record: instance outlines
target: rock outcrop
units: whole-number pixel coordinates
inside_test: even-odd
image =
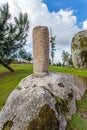
[[[76,100],[79,100],[84,94],[86,89],[84,84],[82,80],[77,77],[72,76],[72,75],[60,73],[48,73],[50,74],[40,77],[36,76],[33,74],[29,76],[22,80],[16,88],[10,95],[7,100],[5,105],[2,110],[0,114],[0,130],[47,130],[65,130],[66,128],[67,123],[66,119],[71,119],[71,117],[76,111]]]
[[[72,54],[72,58],[73,64],[75,68],[80,68],[84,69],[82,68],[87,68],[87,30],[83,30],[85,31],[82,31],[78,33],[73,37],[72,41],[71,50]]]

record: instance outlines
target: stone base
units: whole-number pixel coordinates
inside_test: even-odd
[[[33,76],[36,77],[43,77],[49,75],[49,73],[47,72],[44,72],[40,73],[33,73]]]
[[[34,76],[33,74],[29,76],[22,80],[16,88],[10,95],[7,100],[5,105],[2,110],[0,114],[0,130],[8,130],[6,129],[15,130],[33,130],[33,128],[37,128],[34,130],[65,130],[67,125],[66,118],[70,119],[72,115],[76,112],[76,100],[79,100],[84,94],[86,90],[85,85],[82,80],[77,77],[68,74],[58,73],[48,73],[50,74],[40,77]],[[65,118],[65,114],[66,112],[66,116]]]

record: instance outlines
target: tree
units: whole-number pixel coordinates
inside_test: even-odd
[[[69,65],[73,66],[72,57],[72,55],[69,55],[68,61],[68,65]]]
[[[61,62],[59,62],[58,61],[57,66],[62,66]]]
[[[28,34],[27,35],[29,27],[29,22],[27,13],[24,14],[24,15],[21,13],[20,13],[18,18],[14,17],[14,22],[12,22],[11,18],[11,14],[9,12],[9,8],[8,4],[6,4],[0,7],[0,64],[1,64],[5,67],[10,71],[15,71],[8,65],[14,60],[15,56],[15,53],[16,51],[24,46],[26,42],[26,38]]]
[[[32,60],[32,56],[31,53],[27,52],[26,51],[25,49],[21,49],[19,53],[19,54],[21,57],[22,58],[30,62]]]
[[[50,47],[51,51],[50,49],[51,55],[51,65],[53,65],[54,61],[54,52],[56,51],[55,46],[56,44],[55,39],[56,41],[56,36],[53,35],[52,31],[51,29],[50,36]]]
[[[63,50],[62,55],[63,66],[70,65],[72,65],[72,60],[71,56],[67,51]]]

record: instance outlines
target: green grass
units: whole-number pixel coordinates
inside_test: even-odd
[[[80,111],[87,112],[87,92],[82,99],[77,102],[77,107],[79,112]]]
[[[81,78],[86,77],[87,77],[87,69],[85,70],[81,69],[77,69],[68,67],[61,67],[53,66],[49,66],[49,71],[59,72],[71,74],[81,77]]]
[[[69,123],[69,128],[68,126],[67,130],[87,130],[87,120],[85,120],[82,118],[81,117],[79,114],[76,114],[72,116],[72,119]]]
[[[7,98],[12,91],[17,85],[20,81],[21,79],[29,75],[33,72],[33,69],[32,64],[13,64],[11,65],[14,70],[15,70],[14,72],[10,72],[6,69],[0,65],[0,110],[2,109],[3,105],[4,105]],[[77,101],[77,107],[78,109],[76,114],[72,117],[71,121],[69,121],[69,124],[67,130],[87,130],[87,120],[80,116],[79,112],[86,112],[87,115],[87,92],[84,97],[79,101]],[[81,78],[87,83],[87,70],[74,69],[74,68],[65,67],[49,66],[49,71],[66,73],[72,74],[80,77]]]
[[[14,64],[13,66],[12,64],[12,69],[13,67],[15,71],[13,72],[7,72],[9,71],[3,68],[5,67],[0,66],[0,111],[2,109],[3,105],[4,105],[7,98],[11,92],[17,85],[20,81],[21,79],[27,76],[32,73],[32,65],[30,64],[31,65],[27,64],[20,64],[22,65],[18,64]]]
[[[84,69],[78,69],[67,67],[61,67],[53,66],[49,66],[49,71],[58,72],[60,72],[74,75],[78,76],[82,79],[87,83],[87,69],[82,70]]]
[[[0,66],[0,73],[3,72],[8,72],[8,71],[4,66],[3,68],[1,64]]]

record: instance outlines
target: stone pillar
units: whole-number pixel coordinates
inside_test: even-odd
[[[38,26],[34,28],[33,31],[33,70],[34,74],[42,76],[41,75],[47,74],[48,70],[49,60],[49,32],[47,27],[45,26]]]

